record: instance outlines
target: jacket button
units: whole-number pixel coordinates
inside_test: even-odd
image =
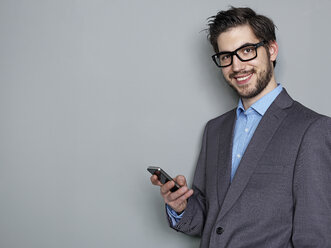
[[[222,227],[218,227],[216,230],[216,233],[220,235],[224,232],[224,229]]]

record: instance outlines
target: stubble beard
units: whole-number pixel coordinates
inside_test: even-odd
[[[271,63],[268,63],[267,67],[265,71],[262,71],[258,74],[256,74],[256,70],[254,68],[250,71],[239,72],[241,73],[239,74],[246,74],[255,73],[257,76],[257,80],[255,85],[253,89],[249,90],[248,89],[250,85],[245,85],[239,86],[241,90],[239,90],[235,87],[232,85],[230,80],[225,79],[230,87],[237,93],[239,97],[246,99],[249,99],[254,97],[258,95],[267,87],[271,80],[273,72]],[[236,75],[239,73],[235,73],[230,75],[230,79]]]

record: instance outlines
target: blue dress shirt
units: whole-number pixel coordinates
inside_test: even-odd
[[[276,88],[264,96],[253,104],[245,111],[241,98],[239,101],[238,106],[236,112],[236,120],[234,133],[234,137],[232,151],[232,159],[231,182],[238,167],[242,157],[251,139],[260,121],[265,113],[272,103],[282,90],[282,86],[279,84]]]
[[[232,160],[231,179],[231,183],[235,175],[237,169],[240,163],[242,157],[257,127],[260,121],[267,110],[282,90],[282,86],[279,83],[276,88],[264,96],[253,104],[245,111],[241,98],[239,101],[238,106],[236,110],[236,120],[234,132],[234,137],[232,151]],[[172,225],[175,226],[176,224],[181,218],[184,212],[179,215],[170,207],[166,205],[167,212],[172,221]]]

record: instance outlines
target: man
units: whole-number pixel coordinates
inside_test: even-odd
[[[160,186],[161,194],[165,201],[170,225],[175,230],[189,234],[202,236],[201,247],[247,247],[251,248],[298,247],[331,247],[331,119],[316,113],[293,100],[282,86],[276,83],[274,72],[278,50],[275,34],[275,26],[269,18],[257,14],[249,8],[233,8],[220,12],[209,22],[209,37],[216,53],[213,58],[217,66],[221,68],[224,78],[240,97],[238,107],[208,122],[205,129],[201,152],[197,165],[192,188],[187,188],[185,176],[177,176],[174,180],[182,187],[174,193],[169,190],[175,185],[173,181],[162,185],[154,174],[151,178],[152,184]]]

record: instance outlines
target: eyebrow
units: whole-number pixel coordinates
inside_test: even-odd
[[[251,42],[247,42],[245,43],[234,50],[232,51],[219,51],[219,53],[231,53],[243,47],[251,45],[252,45],[256,44]]]

